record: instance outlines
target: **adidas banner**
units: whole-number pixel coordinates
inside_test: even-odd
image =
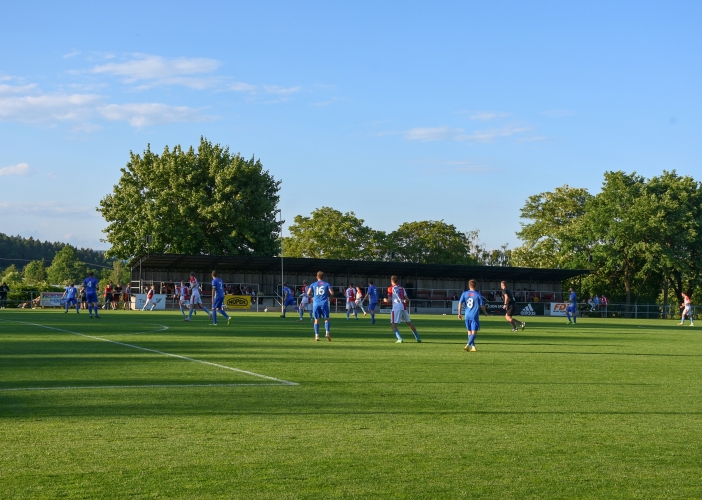
[[[515,304],[515,315],[528,316],[541,316],[545,315],[545,310],[544,303],[518,303]],[[505,312],[503,303],[499,302],[486,302],[485,306],[489,314],[504,314]]]

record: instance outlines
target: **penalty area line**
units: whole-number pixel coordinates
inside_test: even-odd
[[[8,320],[3,320],[5,322],[23,324],[76,335],[82,337],[114,344],[139,350],[154,353],[179,359],[194,362],[227,370],[260,378],[273,381],[283,385],[290,385],[295,386],[300,384],[285,380],[265,375],[220,364],[180,355],[157,350],[113,340],[101,337],[89,335],[50,326],[22,321]]]

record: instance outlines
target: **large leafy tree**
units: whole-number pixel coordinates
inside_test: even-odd
[[[67,285],[71,282],[77,283],[82,282],[87,272],[86,266],[80,261],[76,249],[70,245],[65,245],[55,256],[51,265],[46,270],[47,278],[50,283],[56,285]]]
[[[399,228],[388,235],[388,247],[394,254],[394,260],[406,262],[434,264],[477,264],[477,259],[471,255],[471,241],[466,233],[458,231],[456,226],[440,221],[423,221],[403,223]]]
[[[111,246],[108,253],[112,256],[125,259],[146,251],[146,235],[152,235],[152,242],[148,249],[152,252],[227,255],[273,255],[278,252],[280,224],[276,219],[276,208],[279,198],[280,183],[254,158],[247,160],[237,154],[231,154],[228,147],[213,144],[202,137],[196,152],[191,146],[186,152],[176,145],[172,150],[166,147],[161,155],[152,152],[148,146],[142,155],[130,153],[130,160],[122,171],[122,176],[112,193],[103,198],[98,209],[109,224],[104,231]]]
[[[309,217],[299,216],[294,217],[294,222],[289,228],[290,236],[283,239],[283,255],[289,257],[297,257],[360,260],[379,260],[383,258],[386,251],[385,246],[385,233],[374,230],[364,224],[364,220],[359,218],[352,212],[343,213],[329,207],[322,207],[313,211]]]
[[[43,260],[37,260],[29,263],[24,267],[23,272],[23,277],[24,281],[30,285],[35,285],[44,282],[47,278],[45,265]]]

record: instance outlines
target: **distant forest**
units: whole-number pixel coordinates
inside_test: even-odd
[[[47,266],[50,265],[56,253],[68,244],[67,243],[42,241],[31,238],[24,238],[20,236],[9,236],[0,232],[0,269],[6,268],[13,264],[21,270],[28,262],[35,260],[44,260]],[[76,249],[80,260],[86,263],[101,266],[112,266],[112,259],[106,258],[104,252],[85,248]]]

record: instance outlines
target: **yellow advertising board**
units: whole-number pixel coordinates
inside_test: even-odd
[[[247,295],[225,295],[224,303],[228,309],[249,309],[251,306],[251,297]]]

